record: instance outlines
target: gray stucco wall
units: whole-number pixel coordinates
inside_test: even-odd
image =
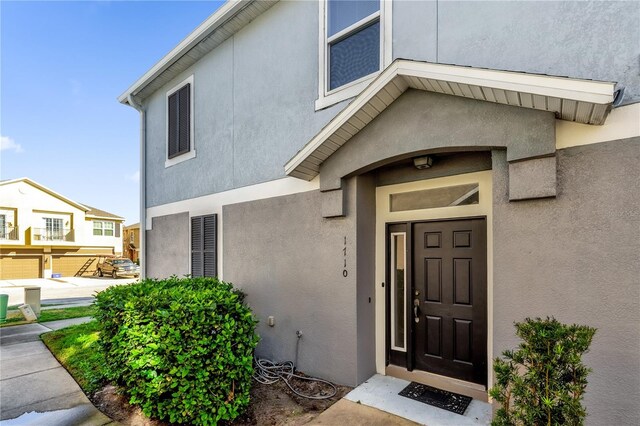
[[[223,208],[224,278],[246,291],[248,301],[260,321],[257,329],[262,339],[256,351],[259,356],[279,361],[296,359],[296,330],[302,330],[303,336],[298,343],[298,368],[306,373],[319,376],[341,384],[354,385],[372,375],[375,370],[374,354],[358,356],[358,347],[368,350],[374,348],[374,322],[363,324],[356,319],[359,311],[364,321],[373,316],[373,288],[358,282],[358,275],[367,273],[357,267],[356,222],[358,208],[368,206],[373,198],[373,186],[368,182],[359,193],[363,198],[356,200],[357,181],[353,179],[347,183],[348,216],[344,218],[324,219],[320,216],[321,200],[319,191],[315,191],[226,206]],[[267,317],[275,316],[275,327],[267,326]],[[359,231],[367,231],[374,225],[369,220]],[[371,257],[373,253],[365,252],[364,257]],[[373,210],[366,207],[366,215]],[[370,305],[367,297],[372,297]],[[346,268],[347,276],[342,275]]]
[[[590,352],[585,357],[586,364],[592,368],[585,400],[589,414],[588,425],[636,425],[640,416],[640,326],[640,265],[638,258],[640,245],[640,138],[562,149],[558,154],[558,193],[556,199],[508,202],[508,174],[504,151],[493,151],[494,307],[494,356],[517,344],[512,323],[528,317],[553,315],[562,322],[586,324],[598,328]]]
[[[627,87],[626,103],[640,101],[640,2],[554,1],[395,1],[393,12],[393,57],[487,68],[528,72],[618,82]]]
[[[182,276],[190,273],[189,269],[190,249],[190,231],[189,214],[185,212],[171,215],[156,217],[152,219],[152,229],[146,231],[146,276],[150,278],[165,278],[173,275]]]
[[[281,1],[235,35],[143,102],[147,109],[146,190],[146,206],[150,207],[284,177],[284,164],[316,134],[347,102],[319,111],[313,110],[318,94],[318,5],[311,1]],[[393,57],[584,78],[617,81],[627,86],[627,102],[640,100],[640,25],[640,2],[453,2],[397,1],[393,2]],[[194,74],[195,130],[196,158],[165,169],[166,131],[166,91],[191,74]]]
[[[316,113],[313,102],[317,99],[318,71],[317,41],[318,7],[314,1],[282,1],[275,5],[224,43],[156,92],[144,102],[147,112],[147,145],[146,149],[147,179],[146,206],[151,207],[284,177],[284,164],[344,106],[346,102]],[[194,141],[197,157],[165,169],[166,149],[166,92],[192,74],[194,78]]]
[[[509,161],[530,157],[552,155],[555,151],[555,119],[553,113],[528,109],[409,89],[320,166],[320,182],[322,191],[340,188],[340,178],[370,170],[389,162],[424,152],[481,150],[496,147],[506,147]]]
[[[358,359],[357,372],[357,384],[361,383],[376,373],[375,304],[375,252],[376,196],[374,175],[361,175],[356,178],[356,215],[357,281],[357,355]]]

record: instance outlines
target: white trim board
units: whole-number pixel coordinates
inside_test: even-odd
[[[308,182],[293,178],[287,177],[281,179],[234,189],[218,193],[147,208],[146,213],[145,230],[152,230],[152,218],[188,212],[190,217],[212,214],[218,214],[218,240],[217,244],[218,254],[218,273],[220,278],[224,278],[223,272],[223,217],[222,212],[223,206],[227,205],[276,197],[311,191],[319,189],[319,178]]]
[[[562,149],[577,146],[616,140],[636,137],[640,137],[640,103],[637,103],[618,107],[612,110],[604,124],[600,126],[594,126],[561,120],[556,120],[556,149]]]
[[[339,113],[285,165],[285,174],[307,180],[316,177],[323,162],[383,111],[409,88],[526,108],[554,112],[560,119],[588,124],[603,124],[613,104],[615,88],[615,83],[496,70],[397,59],[379,75],[344,109]]]

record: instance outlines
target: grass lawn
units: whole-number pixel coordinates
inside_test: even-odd
[[[86,393],[90,394],[100,389],[106,382],[104,375],[104,360],[98,346],[99,326],[96,320],[86,323],[47,333],[41,336],[42,340],[58,360],[70,373]]]
[[[39,318],[37,322],[43,322],[82,317],[94,315],[95,309],[93,306],[81,306],[77,307],[74,307],[58,309],[52,309],[42,310]],[[0,325],[0,326],[13,325],[17,325],[25,322],[24,317],[15,317],[13,318],[8,318],[6,323]]]

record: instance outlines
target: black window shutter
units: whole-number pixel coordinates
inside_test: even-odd
[[[171,158],[178,154],[179,150],[178,129],[178,98],[179,92],[176,92],[169,96],[168,101],[168,157]]]
[[[195,217],[191,218],[191,275],[195,277],[207,276],[208,277],[213,277],[217,276],[217,214]]]
[[[120,223],[116,222],[114,226],[115,228],[115,237],[120,237],[120,233],[121,233],[120,229],[121,225]]]
[[[204,276],[211,277],[217,276],[217,261],[216,257],[217,251],[217,215],[213,215],[205,216],[203,219],[203,227],[204,231],[203,240],[204,241],[203,248],[203,252]]]
[[[179,140],[178,143],[178,153],[184,153],[190,151],[190,133],[191,129],[190,122],[190,84],[188,84],[178,91],[179,95],[178,116],[178,126],[179,130],[178,135]]]
[[[203,229],[202,224],[202,217],[193,217],[191,220],[191,275],[195,277],[203,276],[203,261],[202,250],[203,242],[202,233]]]

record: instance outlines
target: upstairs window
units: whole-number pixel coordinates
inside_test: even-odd
[[[380,69],[380,0],[349,1],[339,0],[327,0],[328,88],[331,91],[376,72]]]
[[[320,3],[321,22],[320,37],[320,70],[319,97],[315,104],[317,110],[358,95],[375,75],[391,61],[391,49],[390,28],[391,18],[391,0],[325,0]]]
[[[167,92],[167,159],[164,167],[168,167],[182,161],[195,157],[195,151],[193,145],[193,76],[191,76]]]
[[[114,230],[115,226],[114,222],[104,221],[93,221],[93,235],[98,236],[114,236]]]

